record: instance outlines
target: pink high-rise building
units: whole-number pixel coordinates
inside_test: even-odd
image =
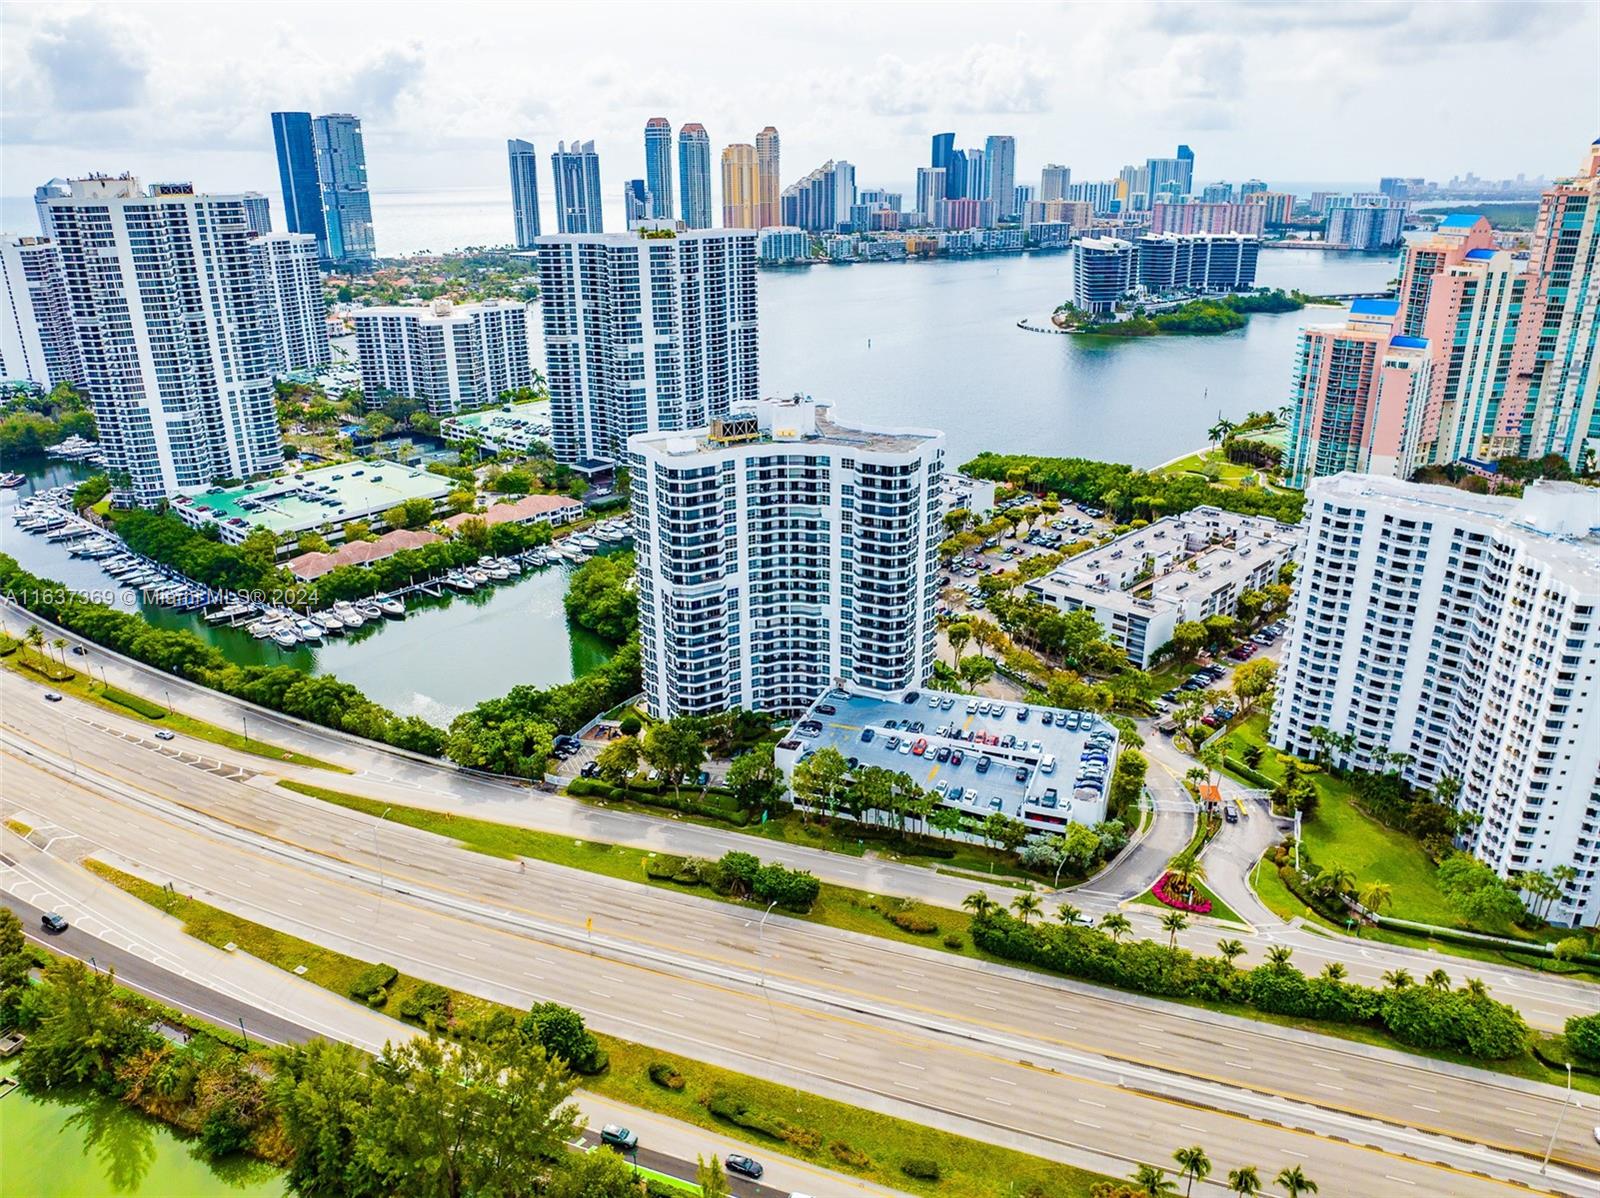
[[[1150,232],[1155,233],[1239,233],[1259,237],[1264,230],[1266,207],[1258,204],[1223,202],[1219,203],[1156,203],[1151,210]]]
[[[1255,204],[1264,206],[1264,222],[1269,225],[1286,225],[1292,220],[1297,199],[1293,193],[1270,191],[1252,192],[1243,199],[1246,204]]]
[[[1396,300],[1356,300],[1345,324],[1308,327],[1300,331],[1294,380],[1288,469],[1291,486],[1304,487],[1311,478],[1348,471],[1407,478],[1414,464],[1415,433],[1428,398],[1432,364],[1426,340],[1399,333],[1399,306]]]
[[[1401,332],[1413,336],[1423,336],[1427,322],[1431,281],[1440,270],[1461,263],[1470,251],[1493,248],[1493,237],[1490,223],[1483,215],[1462,213],[1446,217],[1431,237],[1411,242],[1403,247],[1399,296],[1400,304]]]

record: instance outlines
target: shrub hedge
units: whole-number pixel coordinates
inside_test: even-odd
[[[971,925],[974,944],[989,954],[1094,982],[1155,996],[1247,1004],[1265,1012],[1305,1019],[1378,1027],[1405,1045],[1492,1060],[1511,1058],[1526,1050],[1530,1033],[1519,1012],[1506,1004],[1462,990],[1440,990],[1419,986],[1383,990],[1323,977],[1308,977],[1292,966],[1265,964],[1243,972],[1222,958],[1199,955],[1147,939],[1120,943],[1094,927],[1026,924],[1002,911],[976,916]]]

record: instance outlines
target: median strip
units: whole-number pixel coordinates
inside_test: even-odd
[[[585,1079],[585,1090],[711,1130],[748,1136],[787,1155],[887,1186],[925,1194],[1004,1193],[1013,1182],[1018,1192],[1046,1198],[1089,1198],[1095,1183],[1109,1180],[1088,1171],[925,1126],[597,1033],[611,1064],[603,1074]],[[372,964],[277,931],[95,861],[85,867],[135,897],[182,920],[186,934],[218,947],[228,943],[290,973],[303,964],[307,981],[344,996]],[[386,988],[383,1012],[421,1027],[421,1020],[405,1016],[406,1006],[428,982],[398,973]],[[506,1012],[519,1019],[523,1013],[461,991],[448,990],[455,1015]],[[940,1182],[921,1179],[904,1172],[904,1164],[923,1160],[938,1161]]]

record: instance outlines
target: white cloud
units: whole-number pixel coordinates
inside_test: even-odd
[[[40,27],[31,42],[30,56],[45,84],[56,109],[69,112],[103,112],[130,107],[142,99],[149,68],[146,51],[132,30],[93,11],[54,20]]]
[[[873,113],[882,116],[903,116],[935,111],[975,115],[1028,114],[1045,112],[1049,107],[1051,71],[1047,57],[1016,45],[989,44],[974,45],[958,56],[934,56],[910,62],[894,54],[881,55],[866,71],[835,72],[830,78],[830,89],[837,98],[864,99]]]

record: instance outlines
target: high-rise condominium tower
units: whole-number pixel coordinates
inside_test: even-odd
[[[283,202],[286,231],[309,234],[316,238],[321,256],[327,260],[327,235],[315,142],[312,130],[312,118],[310,112],[274,112],[271,117]]]
[[[312,128],[326,229],[326,257],[335,266],[358,268],[369,266],[376,255],[365,155],[360,119],[352,114],[331,114],[314,118]]]
[[[1002,218],[1014,216],[1017,211],[1015,199],[1015,139],[1008,135],[990,135],[986,141],[985,150],[988,178],[988,191],[985,197],[993,201],[998,215]]]
[[[179,492],[206,486],[217,478],[246,478],[282,466],[283,454],[273,396],[270,300],[258,280],[243,196],[196,194],[188,184],[165,184],[142,193],[135,178],[99,176],[71,181],[71,196],[49,200],[82,363],[84,387],[94,408],[116,501],[151,506]]]
[[[653,219],[671,220],[674,214],[673,165],[673,137],[670,123],[665,117],[652,117],[647,121],[644,134],[646,171],[644,182],[650,196],[650,210],[645,215]]]
[[[281,233],[253,237],[249,244],[254,269],[267,303],[270,365],[274,374],[319,369],[333,360],[327,322],[327,306],[318,267],[318,251],[314,237],[307,234]]]
[[[667,221],[639,230],[628,234],[546,236],[538,244],[545,347],[555,454],[564,463],[590,458],[621,462],[628,437],[637,433],[694,428],[726,413],[730,405],[758,396],[758,317],[756,297],[756,232],[741,230],[674,230]]]
[[[1071,171],[1069,167],[1056,164],[1048,164],[1042,169],[1040,188],[1037,198],[1042,201],[1058,200],[1072,198],[1068,193],[1071,186]]]
[[[0,378],[15,380],[27,379],[47,389],[63,382],[79,382],[82,371],[58,246],[48,238],[6,235],[0,238],[0,280],[6,305],[0,312]]]
[[[581,143],[574,141],[570,150],[564,142],[558,143],[558,149],[552,156],[558,229],[561,233],[599,233],[603,231],[599,160],[592,141]]]
[[[268,234],[272,232],[270,204],[266,196],[258,192],[246,192],[244,195],[247,217],[251,231],[258,234]]]
[[[1590,145],[1579,175],[1558,182],[1543,193],[1529,266],[1538,281],[1529,298],[1537,308],[1538,320],[1523,323],[1527,349],[1512,389],[1512,400],[1532,416],[1531,432],[1524,456],[1563,455],[1574,468],[1587,466],[1589,455],[1600,450],[1600,140]]]
[[[514,240],[518,249],[531,249],[541,232],[540,223],[536,152],[532,142],[519,139],[508,139],[507,144],[514,223]]]
[[[756,227],[763,228],[781,224],[780,197],[781,190],[780,171],[780,138],[777,130],[769,125],[761,130],[756,139],[758,194]]]
[[[927,429],[865,427],[834,419],[826,405],[798,398],[761,401],[699,429],[638,435],[629,441],[644,683],[647,704],[654,715],[709,714],[734,708],[796,714],[840,678],[864,690],[891,695],[919,686],[933,669],[943,434]]]
[[[380,406],[386,396],[397,395],[424,401],[432,415],[443,418],[464,409],[491,405],[503,392],[532,386],[533,372],[529,351],[527,304],[516,301],[494,300],[456,306],[446,299],[435,300],[429,307],[407,306],[370,307],[357,310],[355,324],[362,383],[369,407]]]
[[[967,193],[965,189],[965,156],[954,148],[954,132],[945,132],[932,135],[931,169],[944,170],[945,193],[943,198],[955,199],[964,197]],[[931,219],[932,209],[924,209],[924,213]]]
[[[740,143],[727,146],[721,155],[722,211],[722,225],[726,228],[757,228],[759,182],[756,147],[749,144]]]
[[[1600,913],[1600,715],[1595,682],[1600,655],[1600,491],[1572,483],[1534,482],[1519,500],[1364,475],[1342,474],[1310,483],[1289,636],[1272,711],[1271,740],[1279,749],[1310,758],[1329,752],[1328,731],[1340,739],[1332,751],[1335,765],[1388,771],[1401,753],[1399,772],[1408,784],[1429,789],[1450,778],[1459,784],[1457,807],[1474,818],[1457,840],[1504,876],[1543,869],[1563,883],[1549,918],[1560,925],[1591,925]]]
[[[712,205],[711,154],[709,137],[703,126],[697,123],[684,124],[680,131],[678,145],[681,218],[689,229],[703,229],[712,227]]]

